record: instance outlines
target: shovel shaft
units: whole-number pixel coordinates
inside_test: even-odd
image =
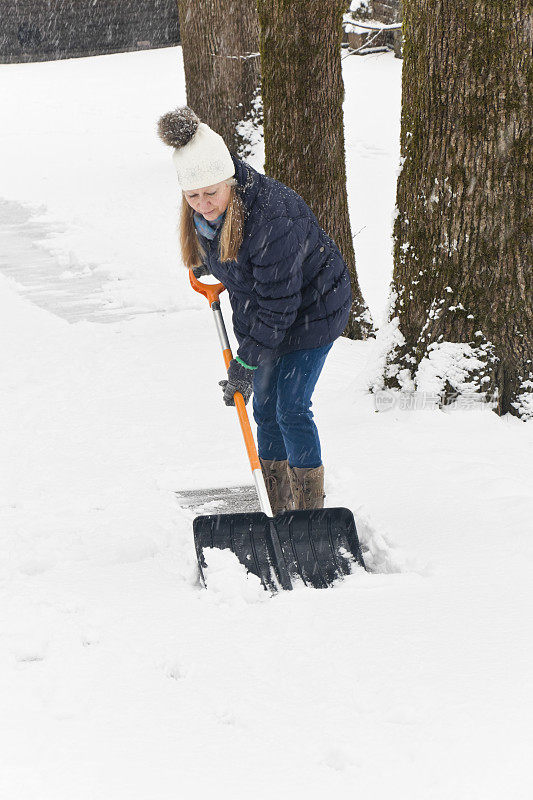
[[[272,517],[272,511],[266,488],[258,455],[245,404],[242,394],[237,391],[234,395],[234,400],[255,485],[261,509],[267,516]],[[219,297],[225,288],[222,284],[211,285],[202,283],[196,279],[190,269],[189,274],[192,287],[207,298],[213,314],[226,369],[233,357],[228,336],[220,306]]]
[[[234,395],[234,400],[238,415],[252,471],[260,468],[260,464],[244,400],[241,393],[237,392]],[[211,303],[211,308],[213,312],[220,343],[226,369],[233,357],[228,338],[219,302],[218,300]]]

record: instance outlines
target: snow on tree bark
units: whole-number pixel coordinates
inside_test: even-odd
[[[346,3],[340,0],[258,0],[260,37],[265,146],[265,171],[299,193],[313,210],[320,224],[338,245],[349,267],[354,300],[350,320],[345,333],[352,338],[366,338],[372,330],[372,320],[361,293],[357,276],[347,200],[343,113],[344,88],[341,69],[342,16]]]
[[[524,418],[533,417],[533,292],[531,272],[532,198],[531,129],[532,110],[531,7],[529,0],[404,0],[404,50],[401,139],[402,166],[397,185],[397,214],[394,227],[394,267],[389,320],[398,330],[385,362],[384,383],[390,388],[425,389],[428,379],[443,397],[468,392],[487,397],[497,395],[497,413],[509,412]]]
[[[221,135],[231,151],[244,158],[249,154],[262,120],[260,95],[259,25],[255,0],[178,0],[181,34],[188,104],[200,118]]]

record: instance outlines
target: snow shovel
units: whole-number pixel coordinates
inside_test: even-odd
[[[351,573],[356,563],[365,568],[352,512],[345,508],[336,508],[288,511],[273,516],[243,396],[235,392],[234,399],[260,505],[261,512],[204,515],[195,518],[193,524],[194,542],[202,583],[206,587],[206,564],[204,553],[205,548],[230,549],[247,570],[259,577],[264,587],[272,593],[281,589],[289,590],[293,588],[293,580],[299,578],[307,585],[316,588],[330,587],[334,581]],[[222,284],[205,284],[198,281],[190,269],[189,276],[193,289],[206,297],[213,312],[226,369],[233,357],[218,298],[225,288]]]

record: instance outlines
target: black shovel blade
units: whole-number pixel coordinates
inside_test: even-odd
[[[330,508],[284,512],[272,519],[263,513],[228,514],[199,516],[195,519],[193,525],[195,547],[202,580],[206,586],[204,548],[230,549],[249,572],[258,576],[267,590],[276,592],[280,587],[289,588],[285,576],[289,574],[291,578],[301,578],[306,585],[316,588],[326,588],[340,578],[351,573],[356,563],[365,568],[352,512],[345,508]],[[277,547],[273,537],[276,532],[281,548]],[[276,529],[272,533],[272,521]]]

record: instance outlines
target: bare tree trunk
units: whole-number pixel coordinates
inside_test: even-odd
[[[313,210],[320,224],[338,245],[350,269],[354,299],[351,316],[346,332],[352,338],[366,338],[373,329],[370,314],[361,294],[356,272],[354,251],[348,212],[342,103],[344,94],[341,66],[342,15],[345,5],[344,0],[258,0],[260,26],[262,85],[266,158],[264,171],[299,193]]]
[[[188,104],[198,115],[205,122],[222,136],[230,150],[242,157],[249,154],[253,135],[249,129],[261,125],[260,88],[259,27],[255,0],[178,0],[180,26],[185,72]]]
[[[497,392],[497,412],[533,417],[533,292],[531,270],[532,199],[531,120],[533,115],[531,85],[531,23],[530,0],[403,0],[404,30],[403,97],[401,143],[403,165],[397,186],[397,216],[394,229],[394,269],[390,318],[400,330],[385,369],[386,386],[420,388],[432,384],[443,395],[476,393],[487,397]]]

